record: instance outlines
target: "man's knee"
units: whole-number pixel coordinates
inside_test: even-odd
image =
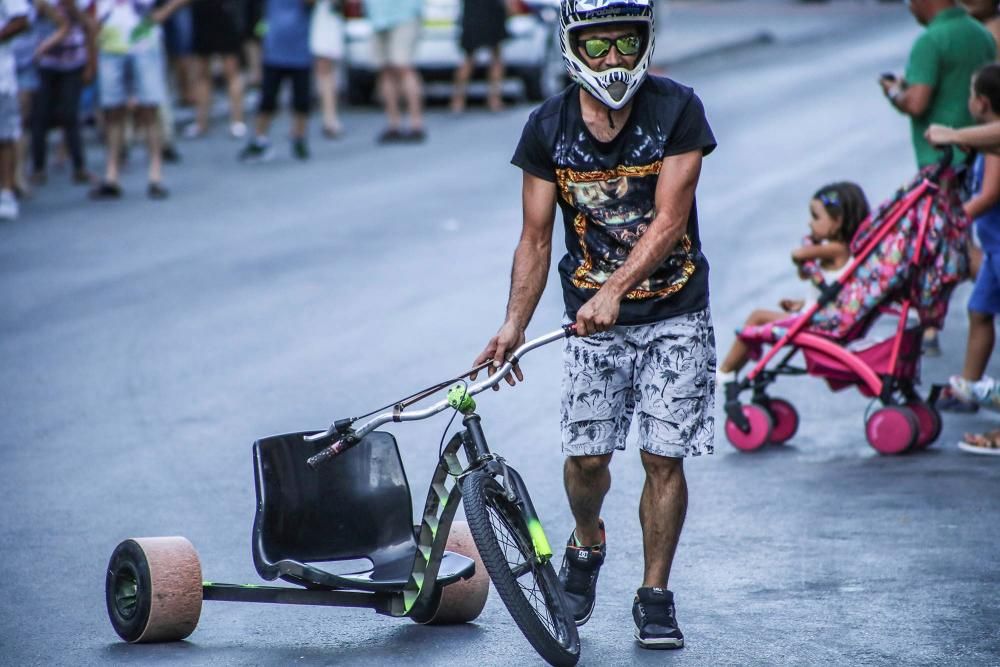
[[[593,476],[601,473],[608,469],[613,454],[607,454],[604,455],[569,456],[566,460],[566,466],[572,473],[584,476]]]
[[[683,478],[684,474],[682,458],[667,457],[641,451],[641,457],[643,465],[648,477],[660,481],[668,481],[677,476]]]

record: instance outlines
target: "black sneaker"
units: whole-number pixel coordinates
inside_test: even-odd
[[[292,140],[292,153],[295,158],[302,161],[308,160],[310,156],[308,146],[305,140],[300,138]]]
[[[273,150],[268,142],[255,139],[248,143],[238,156],[240,161],[252,163],[262,162],[270,160],[273,156]]]
[[[148,198],[152,200],[163,200],[169,198],[169,190],[160,183],[158,182],[150,182],[148,186],[147,193]]]
[[[664,588],[643,587],[638,589],[633,606],[633,616],[635,623],[634,635],[641,647],[649,649],[674,649],[683,647],[684,643],[683,635],[677,624],[673,593]]]
[[[590,619],[595,605],[597,578],[606,556],[606,541],[604,537],[604,523],[600,522],[602,542],[599,546],[579,547],[575,546],[574,533],[570,536],[559,575],[559,579],[563,587],[568,605],[577,626],[582,626]]]

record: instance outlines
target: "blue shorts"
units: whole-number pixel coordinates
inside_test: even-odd
[[[1000,314],[1000,254],[985,252],[979,272],[975,282],[973,291],[968,303],[968,309],[974,312],[993,315]]]
[[[99,68],[99,89],[101,106],[106,109],[122,107],[132,98],[139,107],[157,107],[167,99],[167,94],[163,59],[159,47],[127,54],[100,53],[98,62]]]

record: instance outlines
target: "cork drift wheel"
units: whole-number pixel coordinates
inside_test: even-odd
[[[106,601],[109,618],[115,630],[121,638],[130,643],[168,642],[184,639],[193,632],[199,620],[203,598],[201,567],[197,553],[192,544],[183,537],[129,538],[118,545],[111,556],[106,577]]]
[[[488,596],[490,579],[486,569],[482,561],[467,523],[457,521],[452,524],[446,550],[468,557],[475,561],[475,572],[472,577],[441,588],[438,604],[428,619],[413,619],[419,623],[435,625],[460,624],[470,622],[477,618],[483,610]]]

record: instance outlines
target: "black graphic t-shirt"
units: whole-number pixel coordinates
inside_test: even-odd
[[[558,264],[567,314],[571,319],[622,264],[655,217],[655,190],[664,157],[700,150],[706,155],[717,147],[702,104],[691,89],[666,78],[648,77],[636,94],[629,119],[614,140],[603,143],[591,135],[582,117],[579,85],[572,86],[531,113],[511,163],[531,174],[557,184],[559,205],[563,213],[567,253]],[[708,263],[701,251],[696,203],[692,203],[685,235],[659,268],[623,298],[618,323],[624,325],[644,324],[703,309],[708,305]]]

